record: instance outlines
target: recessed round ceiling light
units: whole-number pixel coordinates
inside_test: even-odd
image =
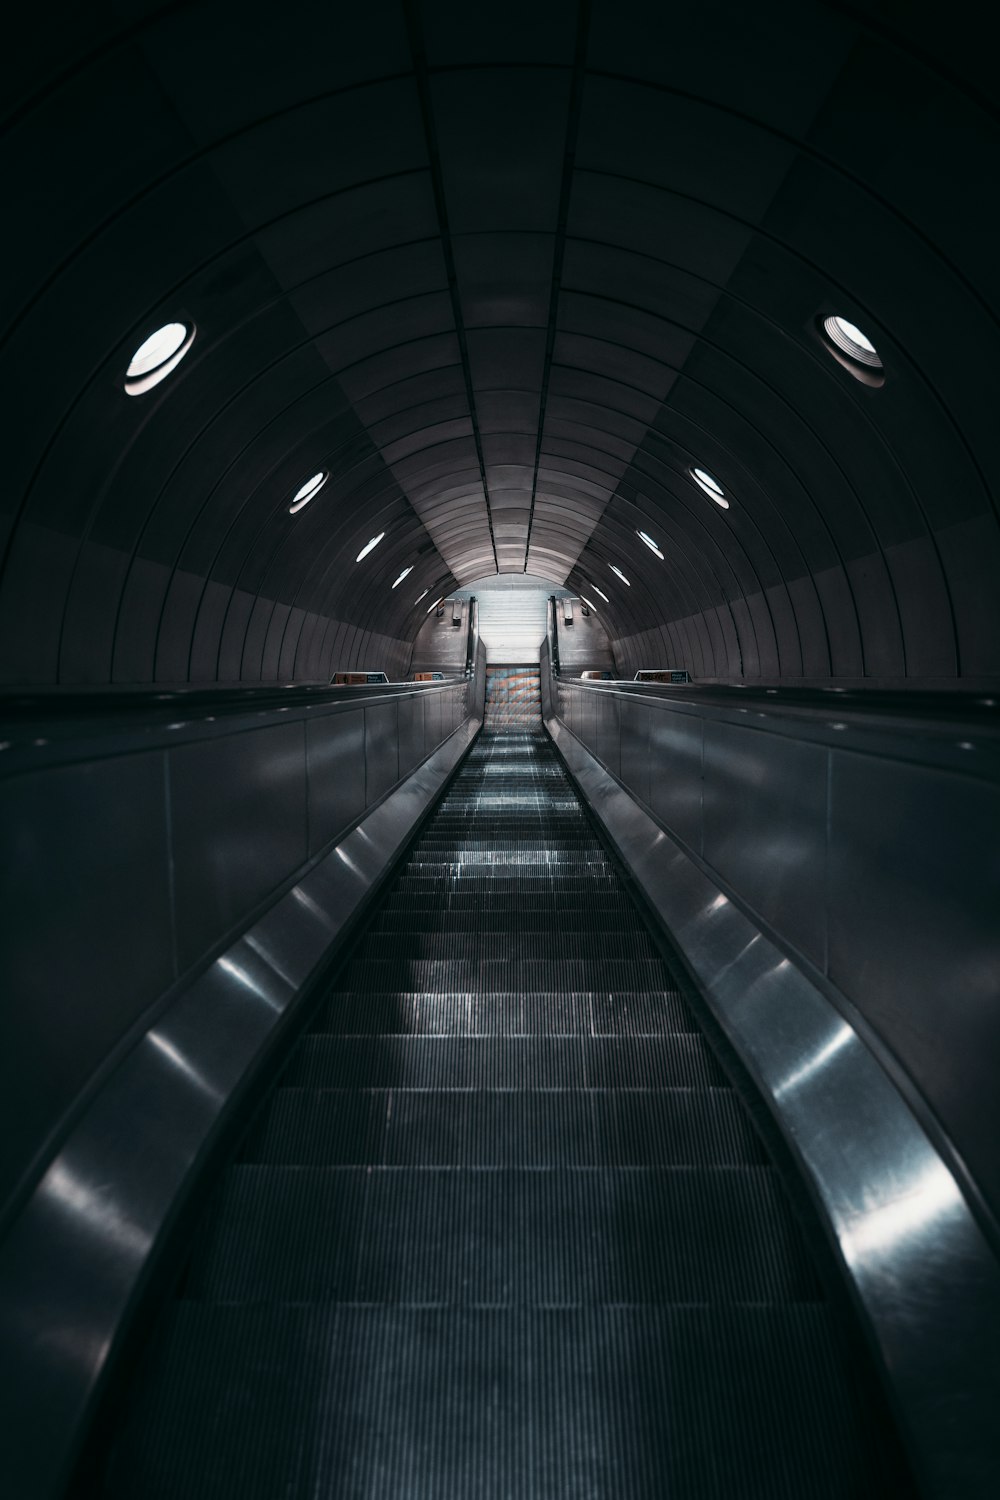
[[[380,542],[385,537],[385,532],[381,532],[369,540],[357,556],[356,562],[363,560]]]
[[[621,570],[617,566],[613,564],[609,566],[612,572],[616,574],[622,582],[626,584],[626,586],[631,586],[630,582]]]
[[[318,492],[328,480],[329,476],[328,471],[319,471],[303,484],[296,492],[289,507],[289,513],[293,514],[302,509]]]
[[[844,352],[861,363],[874,368],[881,368],[882,363],[873,344],[855,324],[839,316],[831,316],[824,319],[823,327],[829,338]]]
[[[706,469],[694,465],[690,471],[691,475],[702,490],[717,504],[722,508],[728,509],[730,504],[721,485]]]
[[[657,544],[647,532],[638,529],[637,533],[640,538],[649,549],[654,552],[657,557],[664,561],[664,555]]]
[[[609,597],[597,586],[595,584],[593,587],[595,592],[597,592],[602,599],[606,602],[610,603]]]
[[[857,325],[838,315],[823,317],[820,327],[828,348],[841,365],[865,384],[878,386],[884,383],[884,368],[883,363],[873,343]]]
[[[126,371],[124,389],[128,395],[137,396],[151,389],[173,371],[191,347],[195,334],[194,326],[181,322],[172,322],[161,327],[144,340],[134,353]]]
[[[391,586],[394,590],[413,571],[412,565],[405,568],[398,576]]]

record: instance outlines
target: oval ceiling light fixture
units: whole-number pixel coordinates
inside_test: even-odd
[[[319,471],[303,484],[296,492],[289,507],[289,513],[294,514],[302,509],[318,492],[328,480],[330,474],[326,471]]]
[[[195,335],[194,326],[183,322],[173,322],[162,326],[146,338],[134,353],[125,373],[124,390],[131,396],[141,395],[154,387],[175,369],[192,345]]]
[[[875,346],[865,333],[854,323],[838,315],[831,315],[820,319],[820,330],[828,349],[842,366],[863,383],[876,387],[884,384],[884,366]]]
[[[414,602],[414,606],[422,601],[426,596],[430,589],[425,589],[417,598]]]
[[[385,532],[383,531],[372,538],[368,541],[356,558],[356,562],[359,562],[372,552],[385,536]]]
[[[630,582],[621,570],[616,565],[610,564],[609,566],[612,572],[616,574],[618,577],[625,585],[631,587]]]
[[[412,565],[403,569],[391,586],[393,590],[398,587],[413,570]]]
[[[703,491],[718,505],[724,509],[728,509],[730,504],[720,483],[706,469],[693,465],[690,470],[691,476]]]
[[[595,606],[586,597],[581,594],[580,597],[583,604],[587,605],[588,608],[594,612],[598,612]]]
[[[437,600],[427,609],[426,613],[428,614],[439,606],[443,604],[444,600],[444,596],[443,596]]]
[[[593,584],[594,591],[598,593],[599,595],[605,602],[610,603],[609,597],[597,586]]]
[[[637,534],[644,543],[660,560],[664,560],[664,555],[655,541],[649,534],[642,530],[638,530]]]

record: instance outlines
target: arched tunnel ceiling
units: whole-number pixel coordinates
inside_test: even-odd
[[[704,678],[980,682],[1000,677],[997,508],[998,221],[991,205],[1000,166],[987,7],[713,0],[693,5],[634,0],[518,0],[483,8],[463,0],[154,4],[36,6],[4,51],[2,395],[7,430],[0,588],[0,679],[52,683],[315,678],[362,659],[404,670],[425,598],[493,572],[529,572],[608,595],[605,616],[623,666],[668,658]],[[175,319],[195,325],[194,347],[168,380],[135,399],[121,388],[130,355],[155,327]],[[881,389],[860,383],[823,346],[818,319],[845,316],[873,339],[886,369]],[[291,495],[318,468],[332,477],[308,508],[289,515]],[[732,498],[724,512],[692,482],[691,464],[706,466]],[[355,556],[380,531],[385,540],[359,563]]]

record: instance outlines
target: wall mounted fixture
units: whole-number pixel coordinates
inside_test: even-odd
[[[318,492],[328,480],[330,474],[326,471],[319,471],[308,480],[296,491],[289,506],[289,513],[294,514],[302,509]]]
[[[359,553],[355,562],[359,562],[373,551],[385,536],[385,532],[380,532],[368,541]]]
[[[126,371],[124,385],[125,392],[131,396],[138,396],[153,388],[175,369],[192,345],[195,335],[194,326],[183,322],[173,322],[162,326],[146,338],[135,351]]]
[[[830,315],[819,319],[820,334],[829,352],[837,359],[838,363],[862,383],[874,387],[884,384],[884,366],[875,346],[865,333],[854,323],[838,315]]]
[[[720,483],[705,469],[694,465],[689,471],[691,476],[702,490],[718,505],[724,509],[728,509],[730,504]]]

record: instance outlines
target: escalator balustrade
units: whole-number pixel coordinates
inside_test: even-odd
[[[228,1171],[201,1228],[190,1265],[139,1369],[107,1470],[106,1494],[118,1500],[322,1497],[702,1497],[806,1500],[899,1494],[836,1325],[779,1178],[540,725],[537,669],[490,669],[486,727],[418,839],[308,1033],[303,1035]]]

